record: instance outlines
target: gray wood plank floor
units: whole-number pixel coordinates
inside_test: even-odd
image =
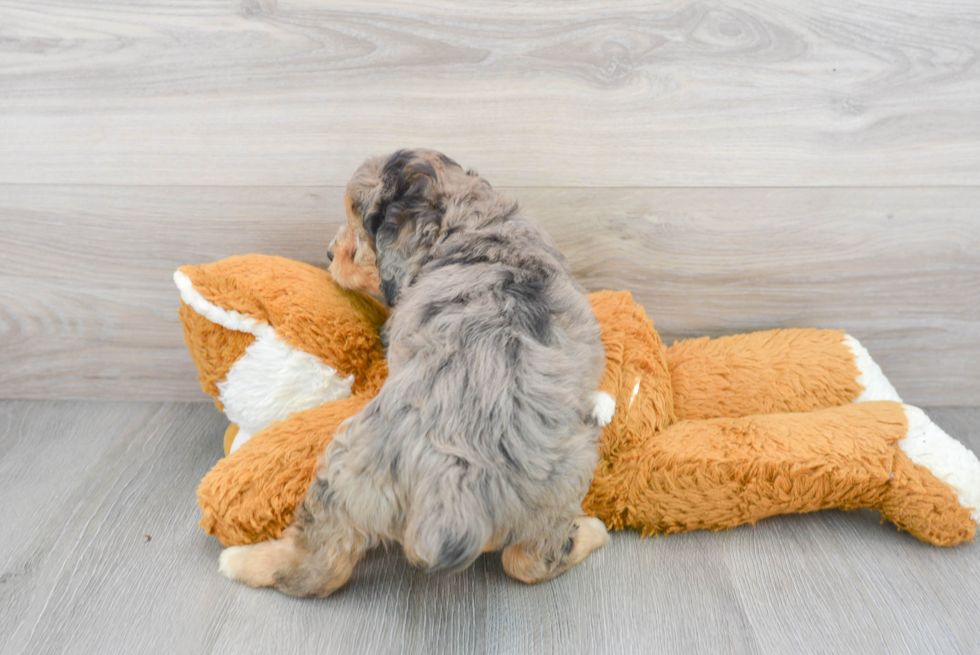
[[[376,551],[356,572],[349,586],[333,597],[319,601],[297,600],[232,584],[216,574],[219,545],[197,529],[196,482],[219,456],[224,419],[208,404],[193,404],[0,401],[0,652],[5,653],[565,653],[976,653],[976,613],[980,603],[980,544],[944,550],[925,545],[880,523],[872,512],[830,512],[777,518],[723,533],[697,533],[642,540],[632,533],[616,533],[609,545],[575,570],[548,584],[528,588],[505,577],[497,555],[483,556],[472,568],[454,577],[427,577],[407,565],[397,552]],[[980,450],[980,408],[929,410],[936,423],[975,450]]]

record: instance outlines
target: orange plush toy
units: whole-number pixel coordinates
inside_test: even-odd
[[[728,528],[778,514],[833,508],[877,508],[887,520],[925,542],[952,546],[973,537],[980,514],[980,460],[939,428],[919,409],[903,404],[879,368],[856,340],[837,330],[789,329],[719,338],[683,340],[666,349],[643,310],[627,292],[602,291],[590,295],[608,358],[596,415],[604,415],[599,466],[582,508],[612,529],[633,528],[645,534]],[[339,289],[324,270],[284,258],[250,255],[180,269],[174,276],[183,301],[180,311],[185,337],[203,388],[232,422],[225,439],[225,455],[205,477],[198,490],[203,528],[226,546],[248,544],[280,535],[304,496],[319,457],[340,424],[365,406],[378,391],[387,373],[379,333],[387,311],[369,298]]]

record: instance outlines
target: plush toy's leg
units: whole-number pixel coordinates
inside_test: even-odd
[[[277,537],[293,519],[295,509],[303,500],[314,474],[318,460],[342,422],[359,412],[368,401],[370,397],[356,396],[351,398],[332,402],[294,415],[288,420],[276,423],[254,437],[232,455],[219,461],[203,479],[198,489],[198,503],[202,511],[201,527],[225,546],[243,545]]]
[[[790,412],[805,412],[862,401],[881,400],[901,401],[897,393],[867,352],[857,340],[841,331],[809,329],[784,329],[710,339],[702,338],[679,341],[666,350],[673,389],[674,409],[677,420],[744,416]]]
[[[679,422],[641,445],[602,462],[582,507],[613,528],[635,527],[646,533],[667,533],[699,529],[723,529],[784,513],[806,512],[829,508],[878,508],[887,519],[922,540],[939,545],[953,545],[973,537],[980,511],[980,464],[975,455],[935,426],[919,409],[892,402],[867,402],[812,412]]]
[[[539,540],[527,541],[504,548],[502,560],[505,571],[510,577],[529,584],[534,584],[556,577],[573,566],[582,562],[587,556],[607,543],[608,535],[603,522],[595,518],[580,516],[566,530],[545,535]]]

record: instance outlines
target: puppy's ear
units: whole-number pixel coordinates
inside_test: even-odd
[[[377,203],[370,214],[364,218],[364,228],[368,235],[377,242],[390,236],[395,238],[407,221],[414,221],[418,227],[419,218],[426,222],[441,219],[441,213],[437,211],[439,200],[437,173],[433,165],[410,150],[398,150],[385,162],[381,175],[382,187]]]
[[[404,261],[434,238],[442,221],[441,197],[437,172],[432,164],[412,151],[400,150],[387,159],[382,171],[382,187],[377,204],[363,222],[365,231],[374,241],[377,254],[381,288],[386,302],[391,306],[399,294],[405,277]]]
[[[393,307],[398,296],[401,290],[401,276],[396,274],[381,277],[380,286],[385,302],[389,307]]]

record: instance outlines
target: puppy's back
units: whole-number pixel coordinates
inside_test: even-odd
[[[409,509],[403,542],[432,570],[453,570],[467,566],[496,534],[501,546],[517,542],[550,521],[563,521],[577,513],[595,468],[597,427],[590,420],[589,396],[598,385],[604,359],[597,323],[582,289],[575,283],[547,235],[519,215],[489,226],[456,229],[433,248],[414,281],[405,289],[390,323],[390,377],[378,399],[379,405],[400,404],[401,414],[392,406],[387,413],[398,422],[390,456],[398,458]]]

